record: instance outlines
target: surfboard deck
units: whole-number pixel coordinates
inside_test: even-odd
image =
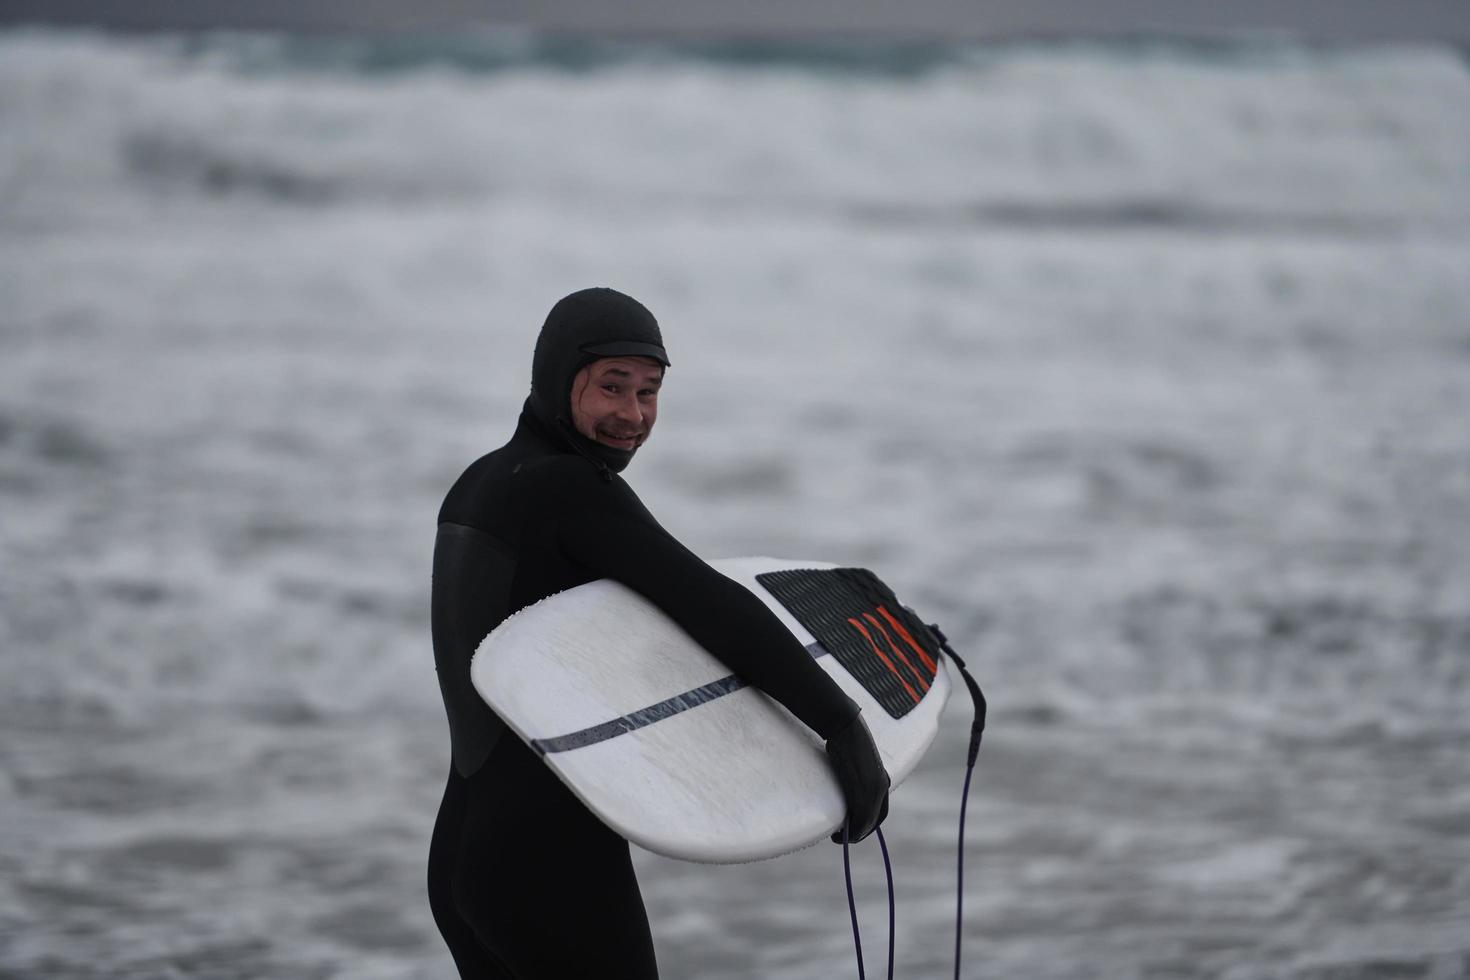
[[[471,664],[471,677],[479,693],[519,737],[538,751],[561,780],[614,831],[649,851],[686,860],[711,863],[745,862],[778,856],[821,841],[841,826],[846,807],[818,736],[765,694],[744,684],[649,601],[613,580],[599,580],[547,598],[510,616],[483,641]],[[759,597],[817,661],[860,706],[895,787],[914,769],[934,738],[952,685],[941,659],[925,657],[919,639],[881,602],[849,611],[839,603],[814,620],[808,606],[822,601],[826,578],[805,571],[833,570],[831,588],[841,592],[844,571],[829,563],[740,557],[710,563]],[[824,645],[772,591],[781,592],[828,639]]]

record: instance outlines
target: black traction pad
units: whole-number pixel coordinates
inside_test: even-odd
[[[898,601],[893,592],[870,571],[860,568],[782,570],[757,574],[756,581],[777,599],[895,720],[907,714],[927,693],[937,670],[938,644],[921,621]]]

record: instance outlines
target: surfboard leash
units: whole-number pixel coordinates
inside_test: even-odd
[[[862,952],[860,931],[857,916],[854,892],[852,884],[848,832],[848,822],[844,820],[842,831],[843,864],[847,895],[858,967],[859,980],[865,980],[864,962]]]
[[[972,700],[973,713],[960,806],[956,865],[957,873],[954,978],[960,980],[963,933],[964,865],[965,830],[969,792],[987,718],[987,703],[982,690],[968,670],[966,663],[955,651],[937,624],[926,624],[940,648],[957,668]],[[844,874],[858,966],[859,980],[866,980],[854,891],[852,885],[847,824],[844,820],[842,832]],[[876,829],[883,856],[887,881],[889,910],[888,980],[893,980],[894,968],[896,911],[891,860],[881,826]]]
[[[986,722],[987,704],[982,691],[968,670],[965,663],[954,650],[937,624],[928,624],[927,628],[938,641],[941,649],[957,668],[970,694],[974,708],[960,810],[957,855],[956,933],[955,937],[954,978],[960,980],[963,926],[964,862],[965,826],[970,785]]]
[[[884,861],[887,882],[889,918],[888,927],[888,953],[887,974],[888,980],[893,980],[894,972],[896,912],[893,875],[889,853],[881,827],[880,825],[876,830]]]
[[[893,980],[894,970],[896,911],[893,879],[890,856],[881,827],[875,828],[884,860],[888,900],[888,980]],[[854,891],[852,885],[847,824],[844,820],[842,835],[844,872],[858,967],[859,980],[866,980]]]

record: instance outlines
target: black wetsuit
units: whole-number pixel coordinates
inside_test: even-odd
[[[450,724],[454,763],[435,827],[428,866],[432,912],[464,977],[565,978],[651,978],[657,975],[652,940],[626,842],[602,824],[486,706],[469,685],[468,659],[482,637],[508,614],[553,593],[608,576],[645,595],[744,680],[766,691],[825,739],[850,726],[858,710],[764,605],[743,587],[720,575],[661,528],[621,477],[576,442],[575,434],[538,414],[532,397],[509,444],[473,463],[449,492],[440,513],[435,558],[434,611],[435,654]]]

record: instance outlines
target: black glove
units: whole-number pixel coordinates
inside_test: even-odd
[[[850,842],[859,841],[870,835],[888,814],[888,793],[891,783],[869,730],[859,713],[849,725],[826,742],[826,751],[847,805],[847,835]],[[841,829],[831,837],[833,841],[840,843],[843,838]]]

